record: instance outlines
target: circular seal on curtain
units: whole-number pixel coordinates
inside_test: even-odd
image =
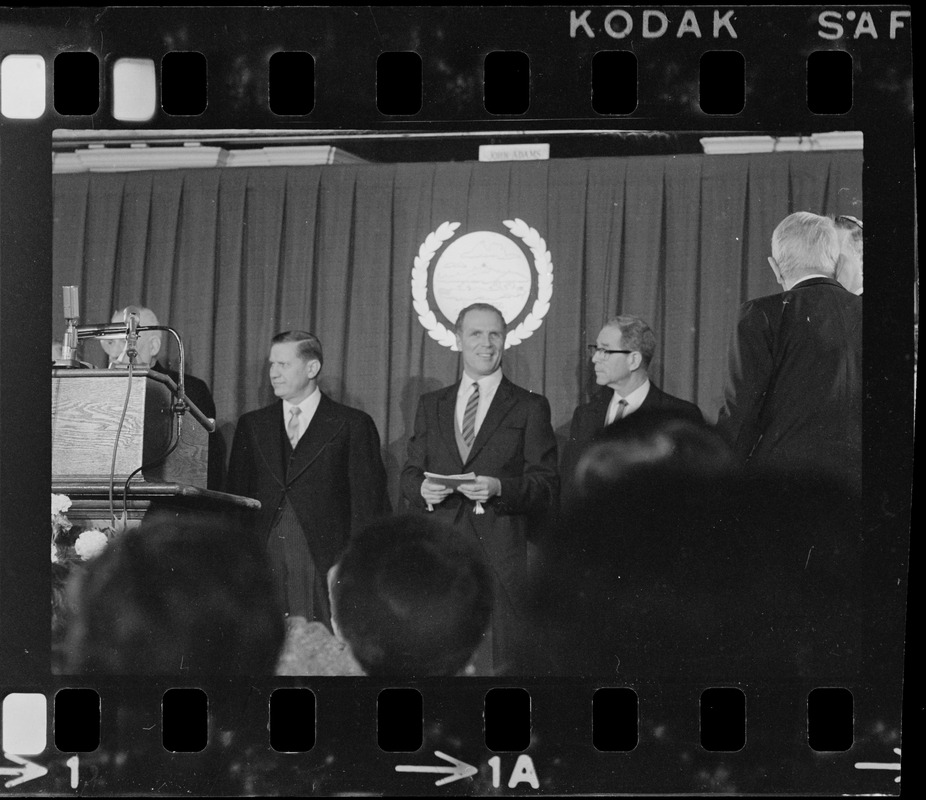
[[[446,221],[427,236],[414,260],[411,285],[414,308],[422,325],[433,339],[452,350],[457,350],[455,335],[435,314],[429,303],[429,267],[436,253],[444,248],[431,271],[430,290],[441,316],[448,321],[455,321],[460,311],[472,303],[486,302],[498,307],[508,326],[521,315],[530,303],[533,283],[530,264],[521,247],[508,236],[492,231],[477,231],[465,234],[445,246],[455,235],[460,223]],[[506,348],[519,344],[539,328],[548,310],[552,296],[552,260],[544,240],[537,231],[522,220],[503,220],[511,235],[520,239],[532,255],[537,277],[535,298],[530,310],[515,328],[508,330],[505,343]]]

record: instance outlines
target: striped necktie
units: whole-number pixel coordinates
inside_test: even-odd
[[[628,402],[625,398],[621,398],[614,410],[613,418],[609,412],[609,417],[605,424],[610,424],[623,418]]]
[[[295,448],[299,440],[299,420],[298,418],[301,413],[301,410],[298,406],[291,409],[291,417],[287,425],[287,434],[293,448]]]
[[[479,401],[479,387],[478,382],[472,382],[473,390],[467,402],[463,417],[462,426],[462,435],[467,447],[471,447],[475,438],[475,425]]]

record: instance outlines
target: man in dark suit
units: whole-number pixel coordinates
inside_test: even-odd
[[[179,372],[162,366],[158,360],[164,339],[161,331],[143,331],[138,335],[137,346],[136,367],[146,368],[170,378],[175,384],[179,385]],[[207,488],[217,490],[222,488],[224,476],[225,446],[221,433],[217,430],[209,435]],[[184,373],[184,390],[187,398],[209,419],[216,420],[216,405],[206,382],[188,373]],[[108,356],[110,368],[127,368],[129,362],[125,337],[108,337],[100,340],[101,345]],[[150,308],[134,305],[113,312],[112,323],[123,323],[130,311],[139,314],[139,326],[156,326],[160,324],[156,315]]]
[[[323,360],[321,344],[313,334],[292,330],[273,337],[270,353],[270,378],[278,400],[269,406],[243,415],[237,424],[228,471],[227,491],[259,500],[262,504],[254,522],[254,531],[265,543],[285,612],[330,624],[327,574],[345,548],[351,536],[372,519],[389,510],[385,473],[380,450],[380,439],[373,420],[366,413],[335,402],[320,392],[317,383]]]
[[[773,232],[771,267],[783,289],[781,293],[749,301],[741,307],[731,349],[724,405],[719,414],[718,429],[732,447],[739,462],[749,467],[809,468],[839,476],[858,489],[861,484],[862,337],[862,300],[834,279],[840,248],[838,234],[831,219],[800,211],[785,218]]]
[[[501,671],[514,659],[513,647],[520,619],[519,598],[526,569],[527,541],[536,520],[556,507],[559,485],[556,467],[556,444],[549,403],[544,397],[518,387],[502,375],[501,364],[507,327],[500,310],[481,302],[463,309],[456,322],[456,341],[463,360],[463,376],[458,383],[421,397],[401,479],[402,496],[409,505],[423,512],[432,509],[436,517],[449,523],[484,550],[493,575],[494,606],[491,629],[492,670]],[[475,472],[475,481],[461,485],[456,492],[424,477],[425,471],[445,475]],[[486,646],[476,660],[483,663]]]
[[[602,387],[588,403],[578,406],[574,413],[568,441],[564,449],[562,468],[565,495],[571,494],[577,464],[584,450],[607,426],[615,424],[637,412],[657,411],[663,414],[670,413],[688,421],[703,424],[703,416],[696,405],[662,391],[649,378],[648,370],[656,348],[655,336],[649,326],[638,316],[623,315],[611,318],[600,331],[595,344],[587,345],[594,366],[597,386]]]

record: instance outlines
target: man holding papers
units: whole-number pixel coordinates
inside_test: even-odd
[[[490,304],[478,303],[465,308],[458,317],[455,332],[464,367],[461,380],[456,384],[425,395],[420,399],[401,481],[402,495],[411,507],[432,513],[454,525],[462,536],[472,537],[485,551],[493,574],[495,601],[491,630],[493,670],[501,672],[512,659],[513,640],[518,622],[518,598],[526,567],[526,544],[531,522],[553,510],[558,497],[557,453],[548,400],[517,386],[503,376],[501,366],[506,330],[503,314]]]

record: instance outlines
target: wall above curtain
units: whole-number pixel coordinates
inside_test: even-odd
[[[113,310],[133,302],[147,305],[185,337],[189,371],[211,384],[222,429],[229,435],[239,414],[272,401],[266,366],[269,339],[278,331],[300,327],[317,333],[325,348],[322,390],[371,414],[380,430],[392,479],[400,468],[418,394],[456,380],[459,357],[430,339],[411,305],[411,269],[422,240],[446,220],[460,222],[460,233],[483,229],[506,233],[503,221],[520,217],[544,236],[554,264],[553,299],[541,329],[505,355],[506,371],[515,382],[549,397],[558,434],[565,435],[575,405],[585,400],[591,373],[584,346],[614,313],[638,314],[653,326],[658,345],[651,375],[665,391],[697,402],[711,421],[719,408],[727,345],[740,302],[778,289],[766,260],[772,229],[794,210],[862,216],[862,152],[796,152],[727,156],[684,155],[549,160],[540,162],[376,164],[67,174],[54,176],[54,330],[63,330],[60,285],[75,284],[81,288],[83,321],[108,320]],[[83,358],[103,363],[99,345],[88,342]]]

